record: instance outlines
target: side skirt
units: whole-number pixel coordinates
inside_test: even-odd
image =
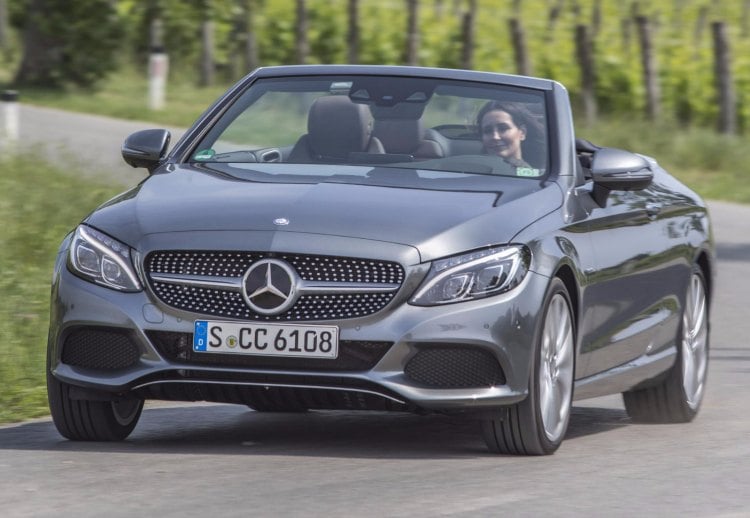
[[[649,382],[656,379],[673,365],[676,359],[677,351],[676,347],[672,346],[655,354],[644,355],[634,360],[606,371],[584,378],[575,381],[574,394],[574,400],[580,400],[614,394],[627,391],[637,387],[645,386]]]

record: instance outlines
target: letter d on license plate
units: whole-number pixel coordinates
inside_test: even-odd
[[[303,357],[336,359],[338,354],[338,327],[332,326],[279,324],[236,322],[223,322],[195,320],[193,350],[198,353],[222,353],[269,356]]]

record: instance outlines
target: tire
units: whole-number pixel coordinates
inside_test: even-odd
[[[54,424],[61,435],[68,439],[76,441],[120,441],[128,437],[135,427],[141,414],[144,402],[142,399],[126,399],[115,401],[93,401],[72,399],[70,395],[71,385],[59,381],[48,370],[47,377],[48,401]]]
[[[623,393],[623,399],[626,411],[633,421],[645,423],[683,423],[692,421],[697,414],[704,395],[707,374],[709,343],[708,302],[705,279],[701,269],[696,265],[693,270],[688,287],[679,331],[676,339],[677,351],[677,359],[665,378],[657,385]]]
[[[563,282],[555,277],[548,288],[543,307],[543,315],[539,329],[536,334],[534,354],[531,367],[528,397],[519,403],[499,411],[482,422],[483,436],[488,447],[494,453],[518,455],[546,455],[554,453],[563,441],[570,417],[572,402],[575,355],[575,326],[569,294]]]

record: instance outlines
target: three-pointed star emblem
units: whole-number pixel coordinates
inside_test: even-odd
[[[248,269],[243,278],[243,295],[247,303],[255,312],[265,315],[273,315],[282,313],[291,307],[295,301],[299,279],[298,275],[292,267],[284,261],[273,259],[263,259],[256,262]]]

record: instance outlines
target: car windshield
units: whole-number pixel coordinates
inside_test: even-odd
[[[382,175],[387,170],[393,175],[441,177],[475,175],[514,177],[539,180],[548,173],[547,121],[544,92],[538,90],[493,84],[417,77],[339,75],[335,76],[291,77],[258,80],[235,100],[193,149],[188,161],[197,164],[214,164],[210,168],[250,180],[269,181],[275,175],[292,176],[321,178],[330,175],[366,176],[375,169]],[[307,164],[303,167],[289,167],[285,164]]]

